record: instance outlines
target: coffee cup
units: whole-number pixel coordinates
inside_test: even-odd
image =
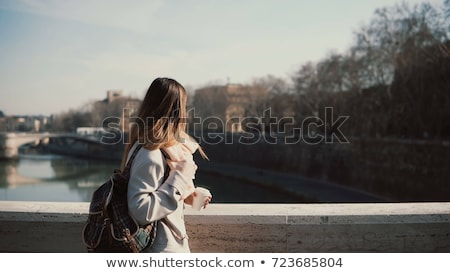
[[[195,190],[195,194],[196,193],[193,199],[192,208],[196,210],[200,210],[204,208],[207,198],[212,196],[209,190],[206,189],[201,187],[197,187]]]

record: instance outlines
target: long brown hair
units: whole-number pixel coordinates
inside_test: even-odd
[[[151,84],[141,104],[137,115],[132,122],[133,124],[129,134],[128,143],[125,149],[122,161],[122,169],[124,168],[129,152],[134,144],[137,141],[147,149],[152,150],[172,146],[178,141],[183,141],[182,133],[186,131],[187,114],[186,113],[187,93],[184,87],[180,83],[173,79],[169,78],[156,78]],[[204,158],[208,158],[200,146],[199,151]]]

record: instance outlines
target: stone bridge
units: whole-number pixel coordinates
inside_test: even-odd
[[[13,159],[18,157],[19,153],[19,147],[25,144],[31,143],[38,144],[42,142],[48,141],[48,139],[54,134],[46,133],[0,133],[0,159]]]
[[[43,144],[50,153],[79,157],[103,159],[117,159],[122,157],[123,150],[123,146],[120,138],[113,137],[113,141],[110,135],[104,136],[106,140],[102,143],[103,135],[101,139],[98,135],[80,135],[72,133],[0,133],[0,159],[13,159],[19,157],[19,147],[25,144],[29,144],[36,145]]]

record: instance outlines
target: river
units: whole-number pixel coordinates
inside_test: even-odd
[[[93,191],[107,179],[113,170],[119,166],[120,162],[109,162],[51,155],[22,155],[16,160],[10,160],[0,161],[0,200],[19,201],[44,201],[67,202],[86,202],[90,201]],[[213,195],[213,202],[224,203],[294,203],[299,201],[298,199],[239,180],[205,172],[198,170],[195,182],[197,186],[202,186],[210,189]]]

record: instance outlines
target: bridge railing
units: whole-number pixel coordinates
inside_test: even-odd
[[[19,147],[25,144],[29,143],[33,143],[38,144],[41,139],[47,138],[52,136],[54,134],[46,133],[13,133],[10,132],[6,133],[0,133],[0,159],[13,159],[19,157]]]
[[[351,204],[212,204],[205,210],[199,212],[187,208],[185,218],[189,235],[192,252],[246,253],[263,252],[269,253],[294,252],[442,252],[450,252],[450,203],[353,203]],[[0,201],[0,252],[85,252],[81,239],[81,231],[87,216],[89,203],[25,202]]]

